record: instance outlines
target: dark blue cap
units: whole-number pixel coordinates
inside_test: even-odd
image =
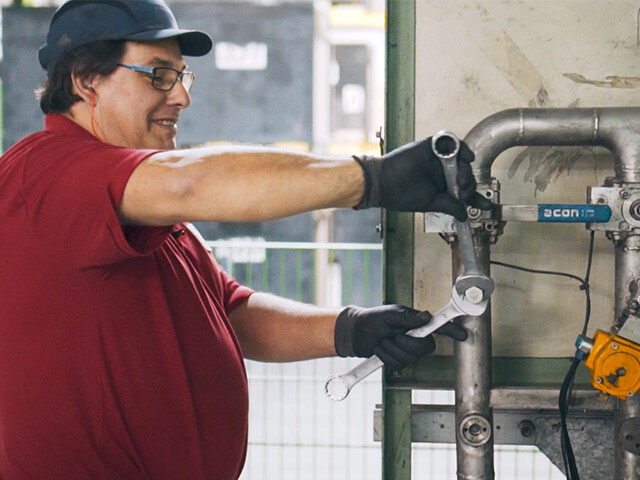
[[[211,50],[213,42],[209,35],[200,31],[180,29],[172,12],[162,0],[70,0],[58,8],[52,18],[46,42],[39,50],[39,61],[43,68],[51,73],[59,59],[72,49],[92,42],[104,40],[119,40],[148,41],[174,38],[178,39],[181,53],[186,56],[203,56]]]

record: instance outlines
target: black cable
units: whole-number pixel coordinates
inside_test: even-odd
[[[580,352],[576,352],[576,356],[573,359],[570,367],[560,389],[559,400],[559,406],[561,425],[561,444],[562,456],[565,473],[567,480],[579,480],[578,470],[567,427],[567,416],[576,372],[581,360]],[[585,292],[586,301],[585,310],[585,318],[581,336],[586,336],[591,313],[591,307],[590,286],[589,282],[593,258],[594,242],[594,231],[590,231],[590,238],[586,272],[584,279],[570,273],[533,269],[519,266],[497,261],[491,261],[491,265],[496,265],[536,274],[554,275],[576,280],[581,283],[579,288]]]
[[[572,389],[574,384],[575,374],[580,361],[578,358],[573,358],[570,368],[562,384],[559,396],[559,406],[561,422],[561,446],[563,463],[567,480],[579,480],[579,476],[575,459],[567,427],[567,417]]]

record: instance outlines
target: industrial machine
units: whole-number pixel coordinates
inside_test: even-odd
[[[474,171],[481,190],[499,206],[491,215],[471,211],[471,224],[478,265],[497,285],[483,315],[460,317],[471,341],[439,344],[437,354],[402,372],[384,374],[382,406],[376,413],[376,434],[383,444],[383,478],[397,480],[421,479],[420,464],[413,461],[413,443],[453,443],[456,448],[455,478],[459,480],[492,480],[495,476],[494,453],[504,445],[535,446],[570,478],[628,480],[640,478],[640,395],[638,391],[638,281],[640,271],[640,114],[638,91],[631,82],[639,77],[638,3],[630,0],[603,1],[491,0],[453,0],[445,5],[434,0],[388,1],[387,6],[387,90],[385,142],[389,150],[443,128],[458,133],[475,153]],[[447,219],[385,211],[383,218],[385,249],[385,301],[429,309],[443,304],[453,283],[462,269],[456,230]],[[426,404],[415,391],[441,389],[455,391],[455,404]],[[537,274],[532,271],[571,272],[571,278]],[[506,264],[524,267],[523,272],[507,268]]]

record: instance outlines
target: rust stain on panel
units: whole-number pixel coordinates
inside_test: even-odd
[[[482,21],[479,28],[470,29],[469,32],[477,46],[495,67],[501,72],[503,76],[520,97],[524,99],[530,107],[542,107],[550,105],[549,90],[546,80],[538,69],[524,53],[513,39],[502,27],[498,20],[493,17],[490,12],[478,3],[476,13]],[[469,17],[473,25],[477,24],[477,17],[473,18]],[[472,12],[463,12],[463,15],[469,16]]]
[[[574,73],[565,73],[562,75],[576,83],[592,85],[603,88],[631,89],[640,88],[640,77],[611,76],[607,76],[605,80],[597,80],[589,79],[580,74]]]
[[[593,155],[592,149],[588,147],[575,148],[561,147],[527,147],[515,157],[508,170],[508,178],[513,179],[520,168],[524,169],[523,181],[529,183],[534,183],[535,187],[534,192],[534,196],[539,191],[543,191],[563,173],[569,174],[574,164],[586,155]]]

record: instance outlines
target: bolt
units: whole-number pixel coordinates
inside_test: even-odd
[[[532,436],[535,432],[535,427],[533,423],[531,421],[527,420],[522,420],[518,426],[519,431],[523,437],[528,438]]]
[[[596,199],[596,204],[601,205],[605,205],[608,203],[608,199],[606,197],[602,196],[601,196]]]
[[[612,343],[611,346],[612,349],[616,350],[618,349],[618,345],[616,343]]]
[[[621,198],[625,199],[629,197],[629,192],[627,190],[621,189],[619,193],[621,197]]]
[[[473,423],[473,424],[469,426],[469,433],[474,436],[477,436],[481,434],[482,432],[482,428],[479,424],[475,423]]]
[[[480,217],[481,213],[481,210],[478,208],[473,207],[469,207],[467,212],[470,220],[474,220]]]
[[[465,291],[465,299],[469,302],[473,304],[477,304],[482,302],[484,294],[481,288],[474,286],[472,286]]]
[[[603,383],[603,379],[601,377],[597,377],[596,379],[596,383],[600,384]]]
[[[630,391],[629,391],[627,395],[629,396],[627,397],[633,397],[634,395],[634,393]]]
[[[630,229],[630,225],[625,221],[621,221],[619,224],[619,226],[620,230],[625,231],[629,230]]]

